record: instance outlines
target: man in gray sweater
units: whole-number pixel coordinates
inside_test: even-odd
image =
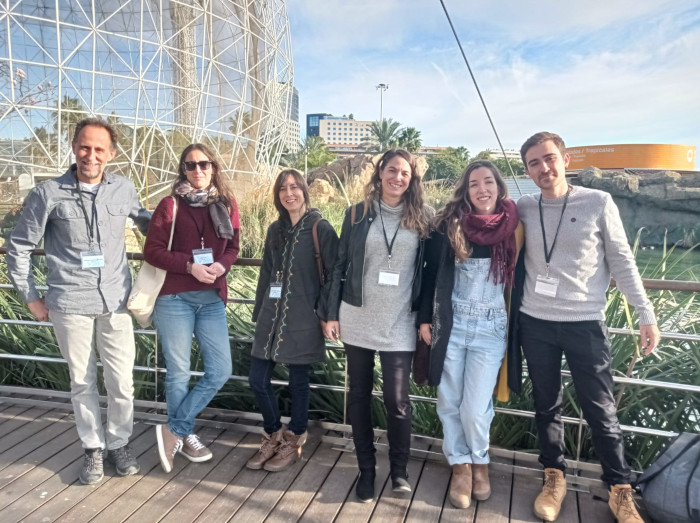
[[[545,484],[534,505],[535,514],[546,521],[555,521],[566,493],[563,424],[561,420],[562,389],[561,384],[561,356],[565,355],[584,416],[590,427],[595,448],[603,469],[603,478],[610,486],[610,507],[619,522],[641,522],[634,503],[630,479],[631,472],[624,458],[623,439],[616,413],[610,364],[610,346],[604,321],[607,290],[612,276],[620,290],[635,309],[640,319],[641,344],[647,355],[655,348],[660,338],[652,305],[646,295],[615,204],[608,193],[568,184],[564,174],[570,160],[563,141],[557,134],[542,132],[531,136],[520,149],[526,171],[541,190],[541,194],[523,196],[518,202],[518,209],[526,230],[525,281],[519,323],[520,340],[532,382],[540,447],[540,461],[545,469]]]

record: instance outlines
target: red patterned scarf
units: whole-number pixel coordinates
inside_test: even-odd
[[[462,216],[461,226],[467,242],[491,247],[491,262],[489,276],[493,275],[495,284],[505,283],[507,287],[512,287],[516,261],[516,243],[514,233],[519,223],[519,216],[517,206],[513,200],[505,199],[497,205],[496,214],[486,215],[479,215],[472,213],[467,213]]]

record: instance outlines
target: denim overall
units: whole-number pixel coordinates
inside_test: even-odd
[[[499,371],[505,352],[507,324],[503,283],[495,285],[493,275],[489,276],[490,258],[474,258],[455,264],[454,286],[452,294],[453,324],[449,339],[441,380],[438,390],[437,412],[443,425],[443,451],[450,465],[470,463],[475,464],[488,464],[489,430],[494,414],[492,398]]]

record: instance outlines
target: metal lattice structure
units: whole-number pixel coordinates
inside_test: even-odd
[[[292,92],[293,70],[288,19],[284,0],[5,0],[0,5],[0,181],[20,178],[20,185],[33,185],[36,180],[60,174],[71,164],[70,141],[76,122],[87,116],[101,116],[117,126],[120,144],[111,168],[133,179],[145,197],[157,200],[169,190],[182,147],[192,142],[204,142],[220,154],[225,172],[235,181],[259,175],[273,176],[282,153]]]

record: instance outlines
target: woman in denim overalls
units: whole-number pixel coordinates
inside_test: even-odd
[[[436,217],[434,230],[427,246],[419,321],[421,338],[431,345],[429,384],[438,386],[437,411],[443,425],[443,450],[454,471],[448,498],[455,507],[467,508],[472,499],[485,500],[491,495],[488,474],[489,431],[494,414],[492,397],[504,359],[508,321],[507,311],[517,257],[522,245],[523,232],[515,203],[509,199],[506,186],[496,167],[488,161],[477,161],[470,164],[456,185],[453,197]]]

